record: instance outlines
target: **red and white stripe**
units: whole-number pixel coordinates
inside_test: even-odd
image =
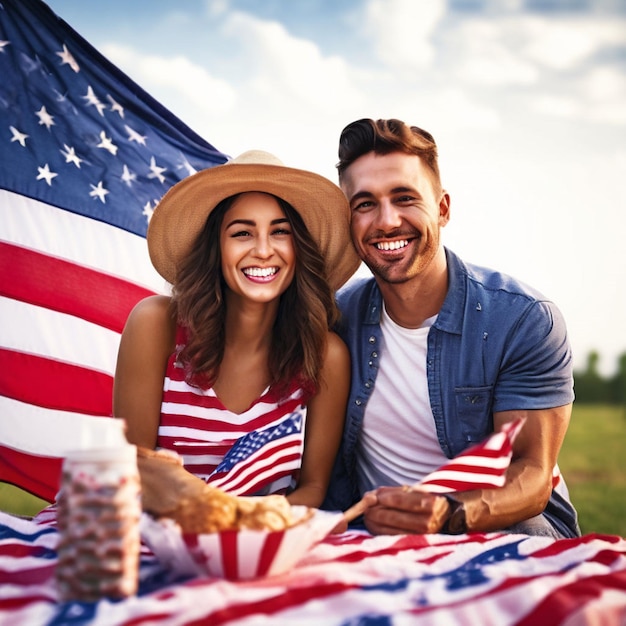
[[[52,502],[57,489],[61,456],[75,440],[76,433],[82,432],[86,416],[111,416],[112,385],[119,339],[128,313],[138,300],[166,286],[150,264],[145,239],[104,223],[77,215],[5,190],[0,190],[0,309],[3,319],[0,325],[0,443],[0,479],[17,484]]]
[[[493,434],[481,443],[471,447],[426,477],[416,486],[435,493],[444,493],[477,489],[501,487],[505,483],[506,475],[512,456],[513,443],[524,423],[526,418],[520,418],[511,422],[504,424],[501,430]]]

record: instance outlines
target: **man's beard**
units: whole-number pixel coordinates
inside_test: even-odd
[[[396,262],[392,261],[382,261],[374,260],[370,257],[363,260],[373,274],[381,280],[389,284],[403,284],[408,282],[421,273],[432,261],[436,256],[439,245],[439,232],[435,232],[433,237],[427,241],[425,248],[419,249],[419,244],[423,242],[421,235],[415,236],[415,234],[411,234],[412,246],[416,246],[412,254],[410,259],[401,259]]]

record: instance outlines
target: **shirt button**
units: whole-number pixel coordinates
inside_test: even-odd
[[[372,384],[371,381],[367,381],[365,384],[365,386],[367,389],[371,388]]]
[[[377,352],[375,350],[374,353],[373,351],[371,355],[372,357],[372,358],[376,359],[378,356]]]
[[[362,402],[360,399],[356,399],[358,400],[355,400],[355,404],[358,406],[361,406]]]
[[[376,337],[374,336],[370,336],[368,340],[370,344],[372,344],[376,343]]]

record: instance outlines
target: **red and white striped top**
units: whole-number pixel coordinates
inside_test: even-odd
[[[306,413],[306,394],[300,386],[293,385],[286,397],[279,397],[269,387],[242,414],[234,413],[225,407],[212,389],[201,389],[185,382],[185,370],[176,360],[182,346],[177,345],[176,351],[170,356],[165,376],[157,447],[174,451],[180,455],[187,469],[204,480],[236,495],[264,495],[270,493],[283,493],[295,483],[302,459]]]

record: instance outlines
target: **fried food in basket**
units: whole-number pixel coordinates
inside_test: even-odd
[[[283,530],[294,524],[291,507],[285,496],[275,495],[259,497],[237,497],[210,486],[186,470],[178,459],[163,453],[143,448],[138,448],[138,464],[142,487],[142,508],[155,517],[166,517],[174,519],[180,526],[184,533],[210,533],[244,528],[270,531]]]
[[[262,497],[240,497],[236,498],[238,515],[237,524],[238,528],[245,528],[257,530],[266,530],[273,531],[282,530],[291,526],[294,522],[290,504],[284,496],[278,495],[271,495]]]
[[[237,524],[237,511],[236,498],[220,490],[204,484],[204,489],[188,497],[182,498],[176,508],[168,517],[172,517],[180,526],[184,533],[211,533],[236,528]]]

